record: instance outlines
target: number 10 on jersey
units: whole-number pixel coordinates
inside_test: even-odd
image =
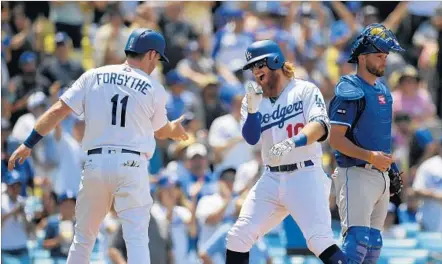
[[[287,130],[288,138],[290,138],[294,136],[295,135],[297,135],[304,126],[304,124],[300,123],[298,123],[294,125],[291,124],[287,125],[286,130]]]
[[[127,104],[129,97],[127,94],[126,96],[122,98],[120,102],[122,106],[121,108],[120,123],[120,127],[125,127],[126,113]],[[116,123],[116,119],[118,104],[119,94],[115,94],[112,98],[111,100],[112,104],[112,122],[111,120],[112,125],[117,125]]]

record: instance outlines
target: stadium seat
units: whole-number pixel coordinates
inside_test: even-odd
[[[435,252],[442,253],[442,235],[441,233],[431,232],[422,232],[417,236],[418,246],[419,248],[428,250],[432,252]]]
[[[405,223],[400,225],[406,232],[406,237],[408,238],[412,238],[416,237],[417,234],[419,234],[421,228],[420,228],[419,224],[415,223]]]
[[[306,259],[304,263],[307,264],[321,264],[323,263],[320,259],[315,256],[309,256],[307,257],[306,258]]]
[[[386,249],[414,249],[417,247],[418,243],[419,242],[415,239],[410,239],[412,238],[408,239],[384,239],[383,242],[383,248]]]
[[[387,264],[394,263],[409,264],[407,263],[414,264],[426,264],[429,259],[429,253],[427,250],[417,249],[409,250],[411,249],[387,249],[382,250],[380,260],[379,258],[378,264]],[[405,259],[408,262],[404,262]]]
[[[271,247],[267,250],[269,251],[269,255],[272,257],[282,257],[286,255],[286,249],[281,247],[279,248],[273,248]]]

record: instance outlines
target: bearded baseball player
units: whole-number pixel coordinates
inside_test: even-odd
[[[128,263],[150,263],[148,229],[152,199],[150,195],[149,178],[147,174],[147,163],[154,151],[156,143],[155,138],[179,140],[185,140],[189,137],[181,125],[182,117],[172,122],[168,121],[165,107],[167,96],[164,87],[150,76],[160,60],[168,61],[164,53],[166,43],[163,35],[148,29],[135,29],[130,36],[125,49],[127,59],[124,64],[106,66],[90,70],[83,74],[37,122],[32,132],[22,145],[11,156],[8,166],[11,171],[17,161],[22,163],[30,154],[33,147],[61,121],[72,112],[78,115],[84,114],[86,126],[82,146],[88,155],[84,168],[76,206],[76,221],[74,238],[69,253],[67,264],[87,264],[99,230],[100,224],[109,210],[114,198],[115,208],[122,223],[124,237],[127,247]]]
[[[266,168],[263,174],[247,196],[237,221],[228,233],[226,259],[227,264],[249,264],[249,251],[255,241],[281,222],[288,214],[292,215],[301,229],[308,243],[309,249],[325,263],[347,263],[345,255],[335,244],[331,227],[331,219],[329,207],[329,198],[331,182],[322,169],[322,150],[319,142],[326,141],[329,133],[329,120],[321,91],[314,85],[309,82],[294,78],[294,65],[286,62],[279,46],[271,40],[256,41],[249,46],[246,52],[247,63],[242,70],[252,70],[258,86],[250,83],[247,87],[247,93],[242,104],[242,135],[249,144],[254,145],[261,139],[263,160]]]
[[[356,40],[353,46],[349,62],[357,64],[357,74],[344,76],[340,80],[335,89],[335,95],[330,104],[331,130],[330,145],[337,150],[336,155],[338,167],[333,177],[336,189],[336,202],[338,206],[344,238],[343,249],[348,258],[348,263],[354,263],[375,264],[379,258],[382,245],[381,233],[387,213],[390,195],[399,193],[402,187],[401,177],[398,168],[393,162],[391,155],[392,97],[388,88],[377,78],[383,76],[387,57],[390,51],[399,52],[403,51],[392,32],[379,24],[372,24],[367,27]]]

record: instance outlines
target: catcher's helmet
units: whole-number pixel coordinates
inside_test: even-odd
[[[398,42],[396,37],[392,31],[387,29],[386,27],[380,24],[375,23],[370,25],[366,27],[354,42],[352,46],[351,53],[348,63],[356,63],[358,55],[364,54],[375,53],[387,53],[387,55],[390,51],[397,52],[401,52],[405,51]]]
[[[164,37],[159,33],[153,30],[144,28],[140,28],[133,31],[130,36],[125,47],[125,51],[128,51],[141,54],[145,53],[151,50],[153,50],[159,53],[161,57],[161,61],[169,62],[168,58],[165,55],[165,51],[166,43]]]
[[[262,41],[257,41],[251,44],[247,49],[245,55],[247,62],[243,69],[246,70],[250,69],[252,65],[256,62],[261,60],[266,59],[267,67],[272,70],[276,70],[282,68],[284,64],[285,59],[280,48],[277,43],[271,40],[260,40]]]

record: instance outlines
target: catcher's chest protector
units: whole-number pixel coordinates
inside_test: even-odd
[[[393,99],[387,87],[379,82],[373,87],[366,85],[363,86],[364,92],[364,102],[365,100],[364,108],[354,129],[353,135],[359,145],[366,149],[386,152],[387,153],[391,153],[391,136],[392,114],[392,107]]]

